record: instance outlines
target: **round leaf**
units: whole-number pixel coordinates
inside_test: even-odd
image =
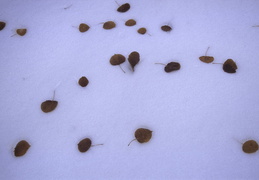
[[[224,63],[223,66],[223,70],[228,73],[236,73],[237,66],[235,62],[231,59],[227,59]]]
[[[145,143],[149,141],[151,139],[152,135],[152,131],[151,131],[148,129],[142,128],[140,128],[135,131],[135,136],[136,140],[140,143]]]
[[[91,140],[88,138],[84,138],[86,139],[82,139],[78,144],[78,150],[83,153],[84,152],[88,151],[90,148],[92,144]]]
[[[171,62],[169,63],[165,66],[164,71],[168,73],[174,71],[179,70],[181,67],[179,63],[177,62]]]
[[[44,101],[41,105],[41,110],[46,113],[53,111],[57,106],[58,104],[58,102],[53,100],[48,100]]]
[[[86,24],[82,23],[79,25],[79,30],[80,32],[84,32],[88,31],[90,27]]]
[[[122,5],[116,10],[119,12],[123,12],[121,13],[126,12],[130,9],[130,4],[128,3],[126,3]]]
[[[255,153],[258,149],[258,145],[256,141],[252,140],[249,140],[247,141],[243,144],[242,149],[245,153]]]
[[[108,21],[103,24],[103,28],[107,30],[114,28],[116,25],[113,21]]]
[[[129,55],[128,60],[131,66],[133,71],[134,71],[134,69],[135,65],[139,63],[140,59],[140,56],[138,52],[135,51],[133,52]]]
[[[16,146],[14,150],[14,154],[17,158],[18,157],[25,155],[27,151],[30,147],[29,143],[27,141],[23,140],[19,142]]]
[[[88,85],[89,81],[85,76],[83,76],[79,79],[78,83],[80,86],[85,87]]]
[[[123,55],[119,54],[114,54],[110,59],[110,64],[113,65],[119,65],[125,62],[126,59]]]

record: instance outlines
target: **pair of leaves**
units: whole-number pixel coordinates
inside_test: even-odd
[[[117,11],[122,13],[127,12],[130,8],[130,4],[128,3],[126,3],[118,7]]]
[[[136,25],[136,21],[134,19],[130,19],[126,21],[125,24],[127,26],[132,26]]]
[[[89,30],[90,28],[87,24],[83,23],[82,22],[79,26],[79,31],[81,32],[85,32]]]
[[[81,87],[85,87],[89,84],[89,80],[84,76],[83,76],[79,79],[78,83]]]
[[[0,22],[0,31],[4,29],[6,25],[6,23],[1,21]]]
[[[116,24],[112,21],[108,21],[104,23],[103,26],[104,29],[108,30],[112,29],[116,27]]]
[[[249,140],[247,141],[243,144],[242,149],[245,153],[255,153],[258,149],[258,145],[256,141],[252,140]]]
[[[28,150],[30,147],[30,145],[27,141],[23,140],[19,142],[16,146],[14,150],[14,154],[17,158],[18,157],[25,155]]]
[[[140,60],[140,56],[138,52],[135,51],[131,53],[130,54],[128,58],[128,60],[130,64],[133,71],[134,73],[134,67],[138,64]],[[119,65],[120,67],[120,64],[124,63],[126,59],[123,55],[119,54],[114,54],[110,59],[110,64],[113,65]],[[121,68],[124,73],[126,72]]]
[[[161,30],[167,32],[169,32],[173,29],[171,27],[167,25],[163,25],[162,27],[161,25]]]
[[[136,130],[135,133],[135,139],[132,140],[128,145],[128,147],[131,143],[132,142],[136,140],[140,143],[144,143],[149,142],[152,137],[152,131],[148,129],[142,128],[140,128]]]

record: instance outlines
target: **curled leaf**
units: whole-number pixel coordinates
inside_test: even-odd
[[[78,150],[83,153],[84,152],[88,151],[90,148],[92,144],[92,141],[88,138],[84,138],[86,139],[82,139],[78,144]]]
[[[88,85],[89,81],[85,76],[83,76],[79,79],[78,83],[80,86],[85,87]]]
[[[144,35],[147,31],[146,28],[142,27],[143,28],[139,28],[137,32],[140,34]]]
[[[41,110],[46,113],[53,111],[57,106],[58,105],[58,101],[52,100],[48,100],[44,101],[41,105]]]
[[[133,71],[134,71],[134,69],[135,65],[139,63],[140,59],[140,56],[138,52],[135,51],[131,53],[130,54],[128,58],[128,60],[131,66]]]
[[[103,24],[103,28],[107,30],[114,28],[116,25],[113,21],[108,21]]]
[[[119,12],[123,12],[121,13],[126,12],[130,9],[130,4],[128,3],[126,3],[124,4],[119,7],[118,7],[117,11]]]
[[[198,58],[203,62],[208,63],[210,63],[214,61],[214,57],[210,56],[202,56]]]
[[[26,34],[27,30],[28,29],[17,29],[16,32],[18,35],[23,36]]]
[[[79,30],[80,32],[84,32],[88,31],[90,27],[86,24],[85,23],[81,23],[79,26]]]
[[[165,66],[164,71],[168,73],[174,71],[178,70],[182,67],[181,66],[178,62],[171,62],[169,63]]]
[[[130,19],[126,21],[125,24],[127,26],[132,26],[136,25],[136,21],[134,19]]]
[[[236,73],[237,66],[235,62],[231,59],[227,59],[224,63],[223,66],[223,70],[228,73]]]
[[[27,151],[30,147],[30,145],[27,141],[23,140],[19,142],[16,146],[14,150],[14,154],[17,158],[18,157],[25,155]]]
[[[247,141],[243,144],[242,149],[245,153],[255,153],[258,149],[258,145],[256,141],[252,140],[249,140]]]
[[[172,29],[170,26],[166,25],[162,26],[161,25],[161,30],[165,31],[166,32],[170,32]]]
[[[6,25],[6,23],[1,21],[0,22],[0,31],[4,29]]]

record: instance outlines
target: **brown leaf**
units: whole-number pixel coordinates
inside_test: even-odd
[[[27,30],[28,29],[17,29],[16,32],[18,35],[23,36],[26,34]]]
[[[85,87],[88,85],[89,81],[85,76],[83,76],[79,79],[78,83],[80,86]]]
[[[122,5],[116,10],[119,12],[127,12],[130,8],[130,4],[128,3],[126,3]]]
[[[228,73],[236,73],[237,66],[235,62],[231,59],[227,59],[224,63],[223,66],[223,70]]]
[[[18,157],[25,155],[27,151],[30,147],[30,145],[27,141],[23,140],[19,142],[16,146],[14,150],[14,154],[17,158]]]
[[[210,63],[214,61],[214,57],[210,56],[203,56],[199,57],[200,60],[205,63]]]
[[[152,131],[151,131],[148,129],[140,128],[135,131],[135,136],[136,140],[140,143],[145,143],[149,141],[151,139],[152,135]]]
[[[142,27],[143,28],[139,28],[137,32],[140,34],[144,35],[147,31],[146,28]]]
[[[4,29],[6,25],[6,23],[1,21],[0,22],[0,31]]]
[[[249,140],[247,141],[243,144],[242,149],[245,153],[253,153],[257,151],[258,149],[258,145],[256,141],[252,140]]]
[[[108,21],[103,24],[103,28],[107,30],[114,28],[116,25],[113,21]]]
[[[161,30],[165,31],[166,32],[170,32],[172,29],[170,26],[166,25],[162,26],[161,25]]]
[[[88,31],[90,27],[86,24],[85,23],[81,23],[79,26],[79,30],[80,32],[84,32]]]
[[[57,106],[58,105],[58,101],[52,100],[48,100],[44,101],[41,105],[41,110],[46,113],[53,111]]]
[[[140,59],[140,56],[138,52],[135,51],[133,52],[129,55],[128,60],[131,66],[133,71],[134,71],[134,69],[135,65],[139,63]]]
[[[178,62],[171,62],[169,63],[165,66],[164,71],[168,73],[174,71],[178,70],[182,67],[181,66]]]
[[[132,26],[136,25],[136,21],[134,19],[130,19],[126,21],[125,24],[127,26]]]
[[[92,144],[92,141],[88,138],[84,138],[86,139],[82,139],[78,144],[78,150],[83,153],[84,152],[88,151],[90,148]]]
[[[126,59],[123,55],[119,54],[114,54],[110,59],[110,64],[113,65],[119,65],[125,62]]]

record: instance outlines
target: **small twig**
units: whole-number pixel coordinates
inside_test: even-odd
[[[126,73],[122,68],[119,64],[120,69],[125,73]]]
[[[254,27],[259,27],[259,25],[253,25],[255,26],[251,26]]]
[[[64,8],[65,10],[69,9],[72,5],[72,4],[69,6]]]
[[[205,56],[207,56],[207,53],[210,47],[208,47],[205,53]]]
[[[154,63],[157,64],[164,65],[165,66],[167,64],[159,63]]]

